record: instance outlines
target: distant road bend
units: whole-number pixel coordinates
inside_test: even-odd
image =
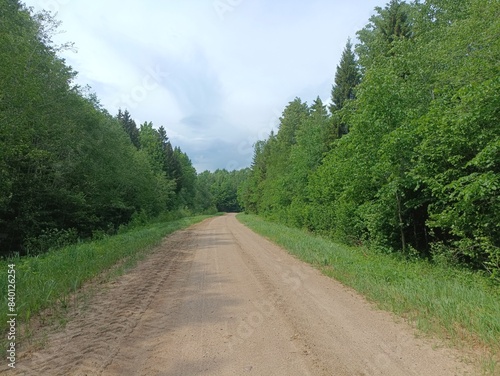
[[[460,352],[435,346],[430,340],[416,338],[411,328],[390,314],[376,309],[356,293],[296,259],[239,223],[232,213],[224,216],[212,218],[166,238],[158,249],[129,273],[103,286],[84,307],[71,314],[65,329],[49,333],[42,349],[23,349],[14,372],[2,370],[1,374],[39,375],[187,375],[267,375],[271,376],[316,375],[384,375],[419,376],[474,375],[474,369],[461,361]]]

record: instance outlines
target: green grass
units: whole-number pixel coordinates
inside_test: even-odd
[[[111,275],[119,274],[128,268],[133,267],[137,261],[142,258],[157,246],[165,236],[177,230],[185,228],[211,216],[194,216],[171,221],[158,222],[131,229],[124,233],[94,241],[69,246],[34,257],[15,258],[0,261],[0,289],[2,296],[0,303],[0,313],[5,317],[8,312],[7,299],[7,272],[8,264],[15,264],[16,278],[16,295],[17,321],[18,325],[29,322],[30,318],[48,308],[59,306],[66,306],[71,296],[86,282],[104,274]],[[5,333],[7,328],[7,320],[0,320],[0,333]]]
[[[394,255],[378,253],[365,248],[341,245],[298,229],[290,228],[283,225],[269,222],[253,215],[238,214],[237,218],[251,229],[288,250],[292,254],[318,268],[325,274],[353,288],[375,303],[382,309],[391,311],[415,324],[420,330],[450,341],[455,345],[484,350],[487,355],[489,372],[493,373],[500,354],[500,287],[487,278],[474,272],[441,266],[422,260],[407,261]]]

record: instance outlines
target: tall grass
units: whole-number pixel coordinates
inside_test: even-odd
[[[0,261],[0,290],[2,294],[0,301],[0,314],[7,315],[7,269],[9,264],[15,264],[16,280],[16,297],[17,319],[18,323],[28,322],[31,317],[45,309],[58,304],[65,304],[68,297],[80,288],[82,284],[94,278],[120,262],[130,266],[158,245],[165,236],[175,231],[201,221],[211,216],[197,216],[183,218],[171,221],[161,221],[133,228],[123,233],[113,236],[106,236],[101,239],[57,249],[35,257],[12,258]],[[5,333],[7,326],[7,320],[0,320],[0,333]]]
[[[425,332],[450,340],[456,345],[463,345],[477,349],[479,347],[487,351],[493,363],[499,360],[500,346],[500,287],[485,276],[470,271],[433,264],[424,260],[406,260],[391,254],[384,254],[364,248],[340,245],[321,237],[313,235],[304,231],[265,221],[256,216],[239,214],[237,218],[251,229],[283,247],[302,260],[314,265],[327,275],[360,292],[383,309],[391,311],[407,319]]]

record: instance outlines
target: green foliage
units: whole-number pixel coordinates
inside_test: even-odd
[[[335,78],[335,83],[332,88],[331,99],[332,97],[332,104],[330,109],[332,113],[341,110],[345,105],[347,101],[355,99],[355,94],[354,89],[360,82],[360,74],[357,65],[356,58],[352,49],[352,45],[350,39],[349,39],[343,52],[340,63],[337,67]]]
[[[141,147],[140,140],[139,131],[135,122],[131,117],[131,114],[126,109],[123,113],[120,108],[118,113],[117,118],[124,130],[128,135],[133,145],[138,149]]]
[[[385,8],[375,7],[376,14],[371,17],[368,24],[361,30],[356,33],[361,43],[356,46],[356,51],[359,57],[362,68],[364,72],[373,64],[377,62],[378,59],[394,55],[393,46],[399,41],[411,38],[413,34],[411,17],[415,5],[411,6],[403,1],[397,0],[391,0]]]
[[[196,178],[197,176],[195,168],[192,165],[192,163],[188,156],[183,152],[177,146],[174,150],[174,154],[175,158],[179,161],[180,167],[180,175],[177,182],[178,188],[178,206],[184,208],[193,208],[194,206],[196,191]]]
[[[213,206],[217,212],[238,212],[242,210],[238,201],[238,196],[243,189],[242,184],[247,178],[250,169],[244,169],[230,172],[224,169],[218,169],[214,172],[205,171],[198,175],[198,189],[201,195],[200,200],[203,210],[210,210]]]
[[[298,227],[310,227],[311,223],[309,209],[310,201],[308,198],[308,184],[310,177],[319,165],[328,148],[327,140],[330,138],[331,128],[330,118],[324,105],[319,97],[318,97],[311,106],[309,116],[303,120],[296,132],[296,144],[292,146],[289,159],[290,170],[292,178],[287,185],[288,191],[292,197],[292,201],[289,207],[287,216],[288,222]]]
[[[331,118],[319,110],[319,102],[307,109],[298,98],[289,104],[283,113],[278,133],[256,144],[253,165],[239,197],[245,210],[275,220],[321,233],[351,244],[366,244],[376,249],[397,251],[409,258],[417,256],[459,264],[486,271],[495,279],[499,275],[500,247],[499,109],[500,3],[487,0],[430,0],[410,4],[394,0],[384,8],[378,8],[367,26],[357,33],[360,41],[356,47],[363,78],[357,85],[357,61],[348,42],[336,75],[332,93]],[[343,136],[337,127],[349,124],[349,133]]]
[[[169,170],[167,165],[169,161],[169,149],[171,147],[162,128],[156,130],[151,122],[146,122],[140,126],[139,134],[140,150],[137,157],[144,155],[154,175],[154,182],[147,187],[143,187],[147,190],[154,186],[154,190],[149,200],[149,207],[146,211],[152,216],[156,216],[161,212],[176,207],[176,181],[173,179],[169,179]]]
[[[462,254],[478,265],[486,265],[498,268],[498,259],[500,243],[499,230],[500,189],[498,148],[500,136],[497,125],[500,117],[498,96],[496,94],[500,88],[500,81],[495,78],[486,80],[482,83],[465,87],[457,92],[460,100],[452,99],[450,104],[437,103],[422,122],[420,131],[435,131],[433,138],[425,138],[419,147],[419,159],[413,171],[417,177],[423,181],[434,199],[429,209],[431,227],[447,232],[452,237],[443,237],[461,250]]]
[[[42,230],[40,235],[36,237],[26,239],[26,245],[27,251],[29,255],[35,255],[40,254],[48,250],[60,248],[77,242],[78,238],[77,230],[73,229],[62,230],[54,229],[49,229],[45,230]]]
[[[280,120],[279,130],[276,136],[272,133],[266,142],[260,142],[256,144],[252,169],[248,183],[240,196],[241,204],[248,212],[259,212],[276,219],[285,221],[290,217],[287,213],[290,205],[304,187],[304,175],[310,162],[305,161],[305,165],[296,164],[295,171],[290,167],[292,163],[307,155],[313,160],[319,161],[318,148],[322,148],[326,142],[322,139],[311,151],[304,150],[313,140],[304,134],[309,132],[321,135],[328,132],[321,130],[308,129],[312,123],[307,121],[311,115],[311,110],[307,104],[302,102],[300,98],[295,98],[284,110]],[[314,116],[322,122],[326,116],[326,110],[319,99],[315,102]],[[299,179],[294,173],[302,175]]]
[[[499,169],[498,146],[500,135],[498,124],[500,117],[498,92],[500,88],[498,60],[500,56],[500,42],[493,35],[498,34],[500,7],[498,2],[478,1],[467,2],[467,13],[459,12],[460,18],[449,26],[440,28],[439,39],[435,38],[429,56],[433,56],[433,65],[440,67],[436,74],[435,99],[429,112],[419,120],[417,131],[422,140],[416,149],[418,156],[411,172],[431,197],[429,209],[429,224],[437,239],[448,245],[453,258],[488,270],[494,275],[498,275],[500,238],[499,233],[499,182],[498,177]]]
[[[267,173],[267,162],[269,157],[270,145],[274,139],[273,133],[267,141],[257,141],[254,147],[254,154],[251,169],[247,176],[247,177],[240,187],[238,193],[238,200],[241,206],[244,208],[245,212],[256,213],[258,212],[261,201],[261,195],[262,191],[259,186],[265,180]]]
[[[120,110],[116,118],[111,117],[101,106],[95,95],[72,84],[75,74],[57,54],[64,46],[53,46],[51,36],[59,24],[47,13],[33,14],[16,0],[0,0],[0,173],[0,254],[17,253],[39,253],[68,241],[93,237],[97,234],[111,234],[140,213],[151,218],[163,212],[183,207],[194,209],[196,174],[187,156],[179,150],[174,151],[162,126],[157,131],[151,123],[144,123],[139,131],[129,112]]]
[[[349,126],[342,121],[342,117],[339,113],[346,105],[349,101],[354,100],[356,96],[355,93],[356,86],[359,85],[361,78],[357,61],[354,53],[352,49],[352,45],[350,39],[349,39],[343,52],[340,63],[337,67],[335,78],[335,82],[332,88],[331,95],[331,101],[330,110],[333,115],[336,131],[334,136],[340,138],[349,131]]]

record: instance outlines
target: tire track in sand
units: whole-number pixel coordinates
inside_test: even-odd
[[[445,376],[481,374],[470,365],[463,362],[464,354],[456,350],[436,346],[436,341],[416,338],[411,327],[400,320],[396,322],[393,315],[376,309],[356,292],[325,276],[312,267],[299,261],[277,246],[257,235],[239,223],[232,214],[208,220],[167,237],[158,249],[128,274],[106,284],[89,302],[88,307],[71,316],[65,329],[49,334],[45,348],[36,352],[21,351],[17,371],[8,374],[52,376],[63,375],[91,376],[133,375],[190,376],[194,375],[331,376],[371,375],[392,376]]]
[[[31,354],[29,349],[21,350],[21,356],[18,360],[15,374],[24,375],[101,375],[112,362],[120,350],[127,347],[127,340],[134,331],[155,298],[161,290],[169,290],[164,286],[188,265],[193,254],[185,250],[191,248],[193,228],[180,231],[165,239],[159,248],[143,262],[127,274],[120,277],[114,281],[102,285],[99,292],[92,297],[89,306],[78,313],[69,315],[69,321],[63,331],[49,334],[46,347],[42,350]],[[13,374],[7,370],[6,374]]]

